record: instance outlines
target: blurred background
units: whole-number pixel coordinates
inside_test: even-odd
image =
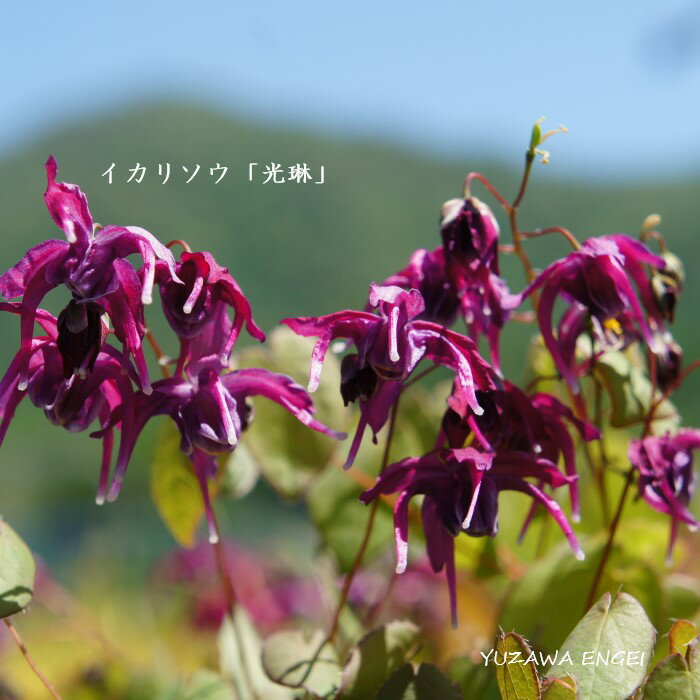
[[[45,158],[52,153],[59,163],[59,179],[79,184],[87,194],[94,218],[102,224],[138,224],[165,240],[184,238],[196,249],[211,250],[244,287],[260,326],[269,331],[285,316],[318,314],[363,305],[368,286],[403,266],[413,249],[438,245],[438,215],[442,202],[460,194],[465,173],[482,170],[508,198],[515,192],[532,123],[546,114],[545,128],[567,125],[569,133],[549,140],[550,165],[537,165],[521,214],[523,227],[568,226],[579,238],[618,231],[636,235],[647,214],[661,214],[661,230],[690,273],[674,332],[690,360],[698,357],[700,278],[692,271],[700,249],[700,8],[690,0],[568,3],[541,1],[402,3],[360,1],[351,5],[325,2],[208,3],[122,2],[117,6],[81,1],[68,4],[7,3],[2,10],[2,118],[0,122],[0,209],[3,225],[0,267],[9,268],[29,247],[48,237],[60,237],[43,204]],[[148,467],[160,425],[152,426],[141,438],[120,501],[100,509],[93,504],[99,466],[98,443],[54,428],[30,404],[22,405],[0,453],[0,510],[64,584],[88,589],[120,576],[138,587],[159,557],[175,546],[149,500]],[[315,545],[301,505],[283,502],[259,485],[249,497],[222,509],[228,535],[258,551],[273,551],[292,538],[309,557]],[[261,167],[272,162],[287,167],[306,162],[315,176],[325,168],[325,184],[262,184]],[[506,372],[518,381],[530,328],[509,328],[503,340]],[[4,367],[17,349],[19,329],[15,318],[2,318],[0,355]],[[533,258],[542,265],[567,249],[550,239],[532,242]],[[687,424],[696,426],[700,412],[690,387],[679,400]],[[509,261],[503,265],[513,291],[523,288],[521,271]],[[147,167],[141,183],[126,181],[136,164]],[[220,163],[229,169],[218,185],[208,169]],[[48,300],[54,311],[64,303],[62,291]],[[250,162],[259,164],[254,182],[247,177]],[[114,162],[112,185],[101,174]],[[155,324],[167,348],[167,330]],[[170,179],[163,185],[165,164],[170,164]]]

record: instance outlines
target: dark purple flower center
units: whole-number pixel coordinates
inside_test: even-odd
[[[80,303],[72,299],[59,315],[57,323],[58,331],[57,345],[63,361],[63,372],[66,379],[71,377],[76,369],[80,374],[92,370],[106,335],[106,328],[101,320],[105,310],[95,302]]]

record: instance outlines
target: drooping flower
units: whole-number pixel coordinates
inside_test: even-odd
[[[540,288],[542,292],[537,311],[538,322],[545,344],[562,376],[576,394],[579,390],[575,368],[572,364],[576,334],[574,330],[582,328],[587,317],[594,319],[604,328],[615,328],[620,316],[627,312],[636,325],[645,341],[653,352],[658,352],[658,342],[648,320],[648,316],[661,321],[659,309],[652,296],[651,285],[646,270],[647,265],[660,270],[665,268],[664,260],[647,249],[642,243],[622,234],[587,239],[580,248],[546,268],[523,292],[523,298]],[[566,319],[569,325],[567,332],[555,337],[552,317],[555,302],[560,295],[570,304],[576,305],[576,312]]]
[[[655,510],[670,516],[671,524],[668,554],[670,558],[677,536],[679,523],[684,523],[694,530],[700,525],[688,508],[695,486],[695,474],[693,468],[693,452],[700,447],[700,429],[682,429],[676,435],[648,436],[639,440],[632,440],[629,447],[629,457],[631,464],[638,474],[637,483],[640,495]]]
[[[228,305],[234,310],[234,321],[221,353],[221,364],[226,366],[239,333],[244,324],[251,335],[262,342],[266,336],[254,322],[250,305],[239,286],[225,268],[218,265],[209,252],[183,252],[180,261],[176,266],[177,278],[173,279],[169,266],[164,262],[157,262],[156,280],[159,285],[164,313],[172,329],[185,344],[201,332],[204,327],[216,319],[219,305]]]
[[[453,620],[456,625],[456,608],[454,538],[462,532],[472,536],[494,536],[498,528],[498,493],[503,490],[521,491],[544,505],[563,531],[577,558],[583,559],[583,552],[560,506],[538,486],[526,480],[531,478],[555,488],[570,483],[575,477],[564,476],[551,461],[525,452],[507,451],[496,454],[469,448],[442,450],[417,458],[408,458],[387,467],[372,488],[364,492],[360,498],[366,504],[383,494],[399,493],[394,509],[394,520],[397,561],[396,572],[401,573],[406,569],[408,550],[408,512],[410,500],[417,495],[423,494],[422,517],[429,559],[435,573],[445,569],[449,588]]]
[[[451,326],[454,322],[460,307],[460,301],[455,288],[448,277],[445,262],[444,248],[440,246],[430,251],[423,249],[416,250],[410,257],[408,265],[390,277],[383,281],[382,286],[397,286],[407,291],[411,289],[418,289],[423,299],[425,308],[419,317],[446,326]],[[366,310],[372,310],[369,304]]]
[[[342,368],[341,393],[346,403],[359,399],[361,418],[345,466],[350,467],[356,455],[365,429],[368,424],[375,435],[385,424],[403,383],[424,358],[453,370],[456,376],[454,396],[460,407],[467,406],[476,414],[483,413],[476,397],[476,389],[490,389],[495,387],[493,371],[478,353],[475,343],[470,339],[434,323],[419,318],[425,307],[419,291],[415,289],[407,292],[396,286],[380,286],[373,283],[370,288],[370,303],[379,313],[374,314],[363,311],[342,311],[325,316],[288,319],[282,321],[299,335],[319,338],[312,353],[309,392],[318,388],[323,360],[332,341],[338,338],[350,339],[358,351],[344,360]]]
[[[584,441],[591,441],[600,438],[599,430],[589,423],[578,419],[571,409],[554,396],[546,393],[537,393],[529,396],[509,381],[504,381],[503,388],[487,392],[478,392],[477,396],[485,412],[480,417],[467,412],[466,418],[449,408],[443,418],[441,443],[445,438],[450,448],[461,448],[472,433],[483,449],[498,454],[505,452],[519,452],[546,459],[555,464],[562,458],[566,474],[571,478],[569,484],[573,520],[577,522],[580,518],[580,505],[578,489],[575,450],[575,444],[567,424],[576,430]]]
[[[216,311],[216,320],[206,325],[187,347],[186,360],[176,376],[153,382],[153,393],[136,392],[131,419],[123,424],[121,440],[111,485],[106,499],[113,502],[118,496],[136,440],[148,421],[156,415],[169,415],[180,432],[182,452],[189,456],[201,486],[210,528],[210,538],[215,542],[217,534],[208,495],[207,480],[215,475],[218,467],[215,455],[230,452],[236,447],[240,433],[249,424],[251,409],[248,398],[262,396],[281,405],[306,426],[337,439],[344,439],[347,435],[332,430],[313,417],[314,405],[308,393],[288,376],[262,369],[253,368],[224,372],[221,364],[222,350],[230,340],[231,324],[223,304]],[[114,413],[113,420],[121,418],[120,413]]]
[[[85,432],[96,420],[100,424],[103,443],[102,465],[96,502],[103,503],[106,491],[113,445],[113,429],[119,422],[114,416],[118,414],[123,423],[122,428],[129,429],[129,422],[133,413],[133,395],[132,382],[138,378],[132,367],[125,362],[123,355],[105,342],[91,361],[91,371],[87,374],[70,373],[66,378],[65,355],[60,351],[61,323],[46,311],[38,309],[35,318],[46,334],[32,339],[29,354],[28,382],[25,390],[20,388],[22,357],[21,351],[16,354],[0,383],[0,444],[2,444],[16,409],[25,396],[37,407],[43,410],[50,422],[71,432]],[[22,305],[19,303],[1,303],[0,310],[22,315]]]
[[[56,181],[57,165],[51,156],[46,164],[48,184],[44,199],[53,220],[66,235],[66,241],[48,240],[30,249],[16,265],[0,276],[0,292],[6,300],[22,298],[20,388],[26,388],[28,381],[28,367],[35,314],[43,298],[50,290],[63,284],[71,291],[73,299],[65,311],[76,320],[80,315],[74,304],[99,303],[111,318],[116,335],[134,359],[143,391],[150,391],[148,373],[141,345],[144,330],[142,305],[151,302],[156,260],[162,260],[169,269],[173,280],[178,280],[171,252],[148,232],[138,227],[94,226],[85,195],[77,186]],[[140,278],[126,257],[138,254],[144,260]],[[96,328],[93,321],[91,332]]]
[[[442,206],[440,231],[444,244],[431,251],[421,249],[414,252],[407,266],[384,281],[383,285],[400,287],[406,290],[417,289],[424,299],[425,307],[419,318],[450,327],[460,311],[464,320],[470,337],[476,341],[481,333],[487,338],[493,367],[500,371],[499,335],[513,310],[521,303],[521,296],[510,294],[506,282],[498,275],[498,223],[488,207],[475,198],[450,200]]]
[[[475,197],[463,199],[451,199],[442,206],[440,229],[449,276],[455,279],[461,277],[464,267],[476,268],[485,267],[498,273],[498,249],[499,227],[496,219],[488,206]]]

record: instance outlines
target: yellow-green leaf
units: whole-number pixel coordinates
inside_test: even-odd
[[[180,450],[180,434],[169,421],[162,432],[151,464],[150,477],[152,498],[160,516],[168,529],[179,544],[188,548],[194,545],[196,530],[204,513],[204,508],[202,496],[198,481],[192,469],[190,461]]]
[[[512,632],[504,635],[501,631],[496,639],[496,654],[504,663],[496,666],[497,681],[503,700],[537,700],[540,696],[540,686],[535,661],[527,661],[532,651],[523,637]]]
[[[684,619],[680,619],[675,621],[670,630],[668,635],[669,639],[670,654],[678,653],[682,655],[686,654],[689,645],[698,635],[697,629],[693,623]]]

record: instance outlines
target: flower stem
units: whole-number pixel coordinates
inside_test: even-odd
[[[370,506],[370,510],[362,542],[349,571],[345,578],[338,603],[334,613],[327,640],[330,644],[335,640],[339,627],[340,616],[348,598],[353,581],[364,559],[370,540],[378,508],[382,499],[375,499]],[[395,428],[399,402],[401,394],[399,394],[393,406],[389,425],[388,434],[381,465],[378,475],[382,474],[388,463],[391,446]]]
[[[241,636],[235,622],[234,613],[237,602],[234,586],[227,567],[226,556],[221,537],[220,528],[216,514],[212,503],[211,512],[211,517],[217,537],[212,544],[216,562],[218,576],[227,606],[238,648],[244,678],[253,696],[255,695],[254,690],[248,671]],[[151,331],[147,328],[146,337],[157,358],[161,371],[166,378],[170,376],[169,370],[163,361],[165,356],[160,346]],[[181,244],[187,248],[181,241],[173,241]],[[204,486],[206,489],[206,480]]]
[[[524,239],[534,238],[551,233],[558,233],[565,237],[575,250],[579,249],[581,245],[572,232],[565,228],[557,226],[554,226],[523,233],[521,234]]]
[[[631,467],[626,474],[626,479],[614,517],[610,525],[608,538],[600,561],[598,566],[587,598],[584,610],[584,614],[589,610],[592,605],[606,565],[612,550],[615,536],[633,479],[634,471]]]
[[[165,378],[170,377],[170,372],[167,366],[169,358],[167,357],[150,329],[146,327],[145,336],[155,355],[158,364]]]
[[[513,202],[507,208],[514,246],[514,251],[521,261],[524,269],[528,284],[535,278],[534,270],[527,254],[522,244],[523,239],[523,235],[519,229],[517,221],[517,216],[518,208],[525,194],[535,156],[534,149],[529,149],[526,153],[526,158],[525,167],[519,189]],[[532,303],[537,307],[537,301],[535,296]]]
[[[464,195],[465,199],[470,197],[470,188],[472,180],[477,180],[483,184],[492,195],[501,205],[506,211],[509,211],[510,205],[507,201],[498,191],[492,183],[483,174],[476,172],[471,172],[465,177],[464,190]]]
[[[17,630],[12,623],[9,618],[4,618],[3,620],[18,647],[34,673],[52,696],[57,700],[62,700],[60,695],[38,668],[30,655],[26,647]]]

